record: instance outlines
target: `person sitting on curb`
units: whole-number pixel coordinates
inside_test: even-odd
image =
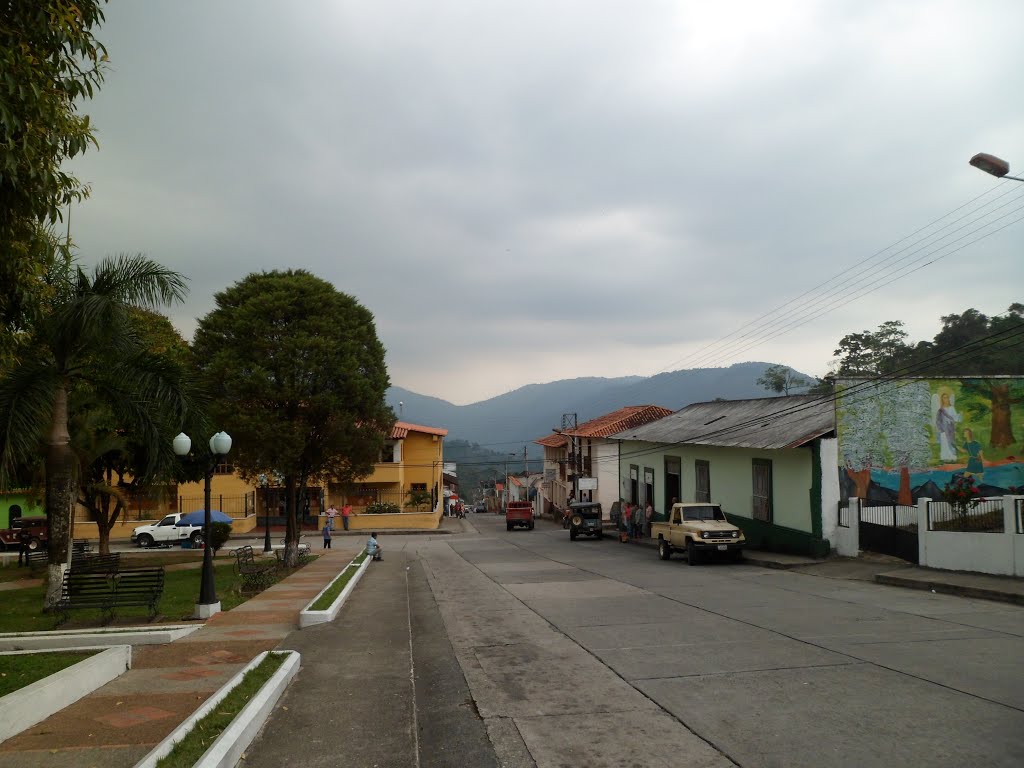
[[[366,546],[366,551],[369,556],[370,554],[371,559],[377,561],[382,560],[382,549],[376,539],[376,533],[372,532]]]

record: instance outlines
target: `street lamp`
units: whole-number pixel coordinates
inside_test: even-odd
[[[260,486],[263,491],[263,497],[265,524],[264,549],[264,553],[268,553],[272,552],[271,536],[270,531],[270,514],[269,505],[267,499],[267,487],[269,482],[266,474],[259,474],[259,480]]]
[[[196,604],[194,617],[200,619],[209,618],[220,611],[220,603],[216,595],[212,552],[211,499],[211,480],[217,465],[222,457],[230,451],[233,439],[225,432],[221,431],[215,434],[209,441],[210,459],[204,474],[204,528],[203,532],[204,550],[199,598]],[[172,445],[175,454],[181,457],[187,456],[191,448],[191,438],[183,432],[174,438]]]
[[[999,178],[1004,178],[1019,181],[1024,181],[1024,178],[1009,175],[1010,166],[1008,162],[988,153],[978,153],[970,159],[969,164],[983,171]]]

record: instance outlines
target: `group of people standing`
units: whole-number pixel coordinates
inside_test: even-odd
[[[618,504],[613,506],[610,513],[612,521],[616,526],[624,540],[643,538],[650,535],[650,527],[654,514],[654,507],[649,501],[645,506],[635,505],[620,499]]]

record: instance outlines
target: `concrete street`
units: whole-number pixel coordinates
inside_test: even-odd
[[[682,557],[662,563],[652,548],[622,544],[614,539],[569,541],[567,531],[541,520],[534,531],[505,531],[503,517],[470,514],[465,535],[382,537],[387,560],[374,564],[335,623],[293,634],[284,645],[302,650],[304,667],[246,757],[245,765],[432,766],[893,766],[1020,766],[1024,749],[1024,607],[748,565],[712,564],[690,568]]]

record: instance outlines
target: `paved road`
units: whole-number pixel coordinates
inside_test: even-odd
[[[406,591],[409,608],[397,631],[410,633],[410,647],[431,647],[431,654],[413,654],[407,702],[418,701],[419,733],[432,729],[431,739],[401,743],[405,764],[474,766],[493,760],[478,740],[452,738],[453,749],[439,757],[447,732],[474,734],[472,720],[478,714],[500,766],[892,766],[1020,766],[1024,760],[1024,611],[1016,606],[740,565],[720,564],[691,568],[683,560],[659,561],[654,551],[609,539],[569,541],[567,532],[542,521],[534,531],[505,532],[503,518],[475,514],[468,520],[480,534],[395,542],[410,568]],[[380,588],[382,604],[400,604],[401,583],[371,569],[362,596]],[[469,696],[476,708],[469,718],[464,707],[451,716],[458,698]],[[335,629],[341,642],[351,634],[344,611]],[[429,697],[416,687],[421,673],[431,680]],[[297,687],[288,698],[317,704]],[[275,714],[265,736],[275,735]]]

